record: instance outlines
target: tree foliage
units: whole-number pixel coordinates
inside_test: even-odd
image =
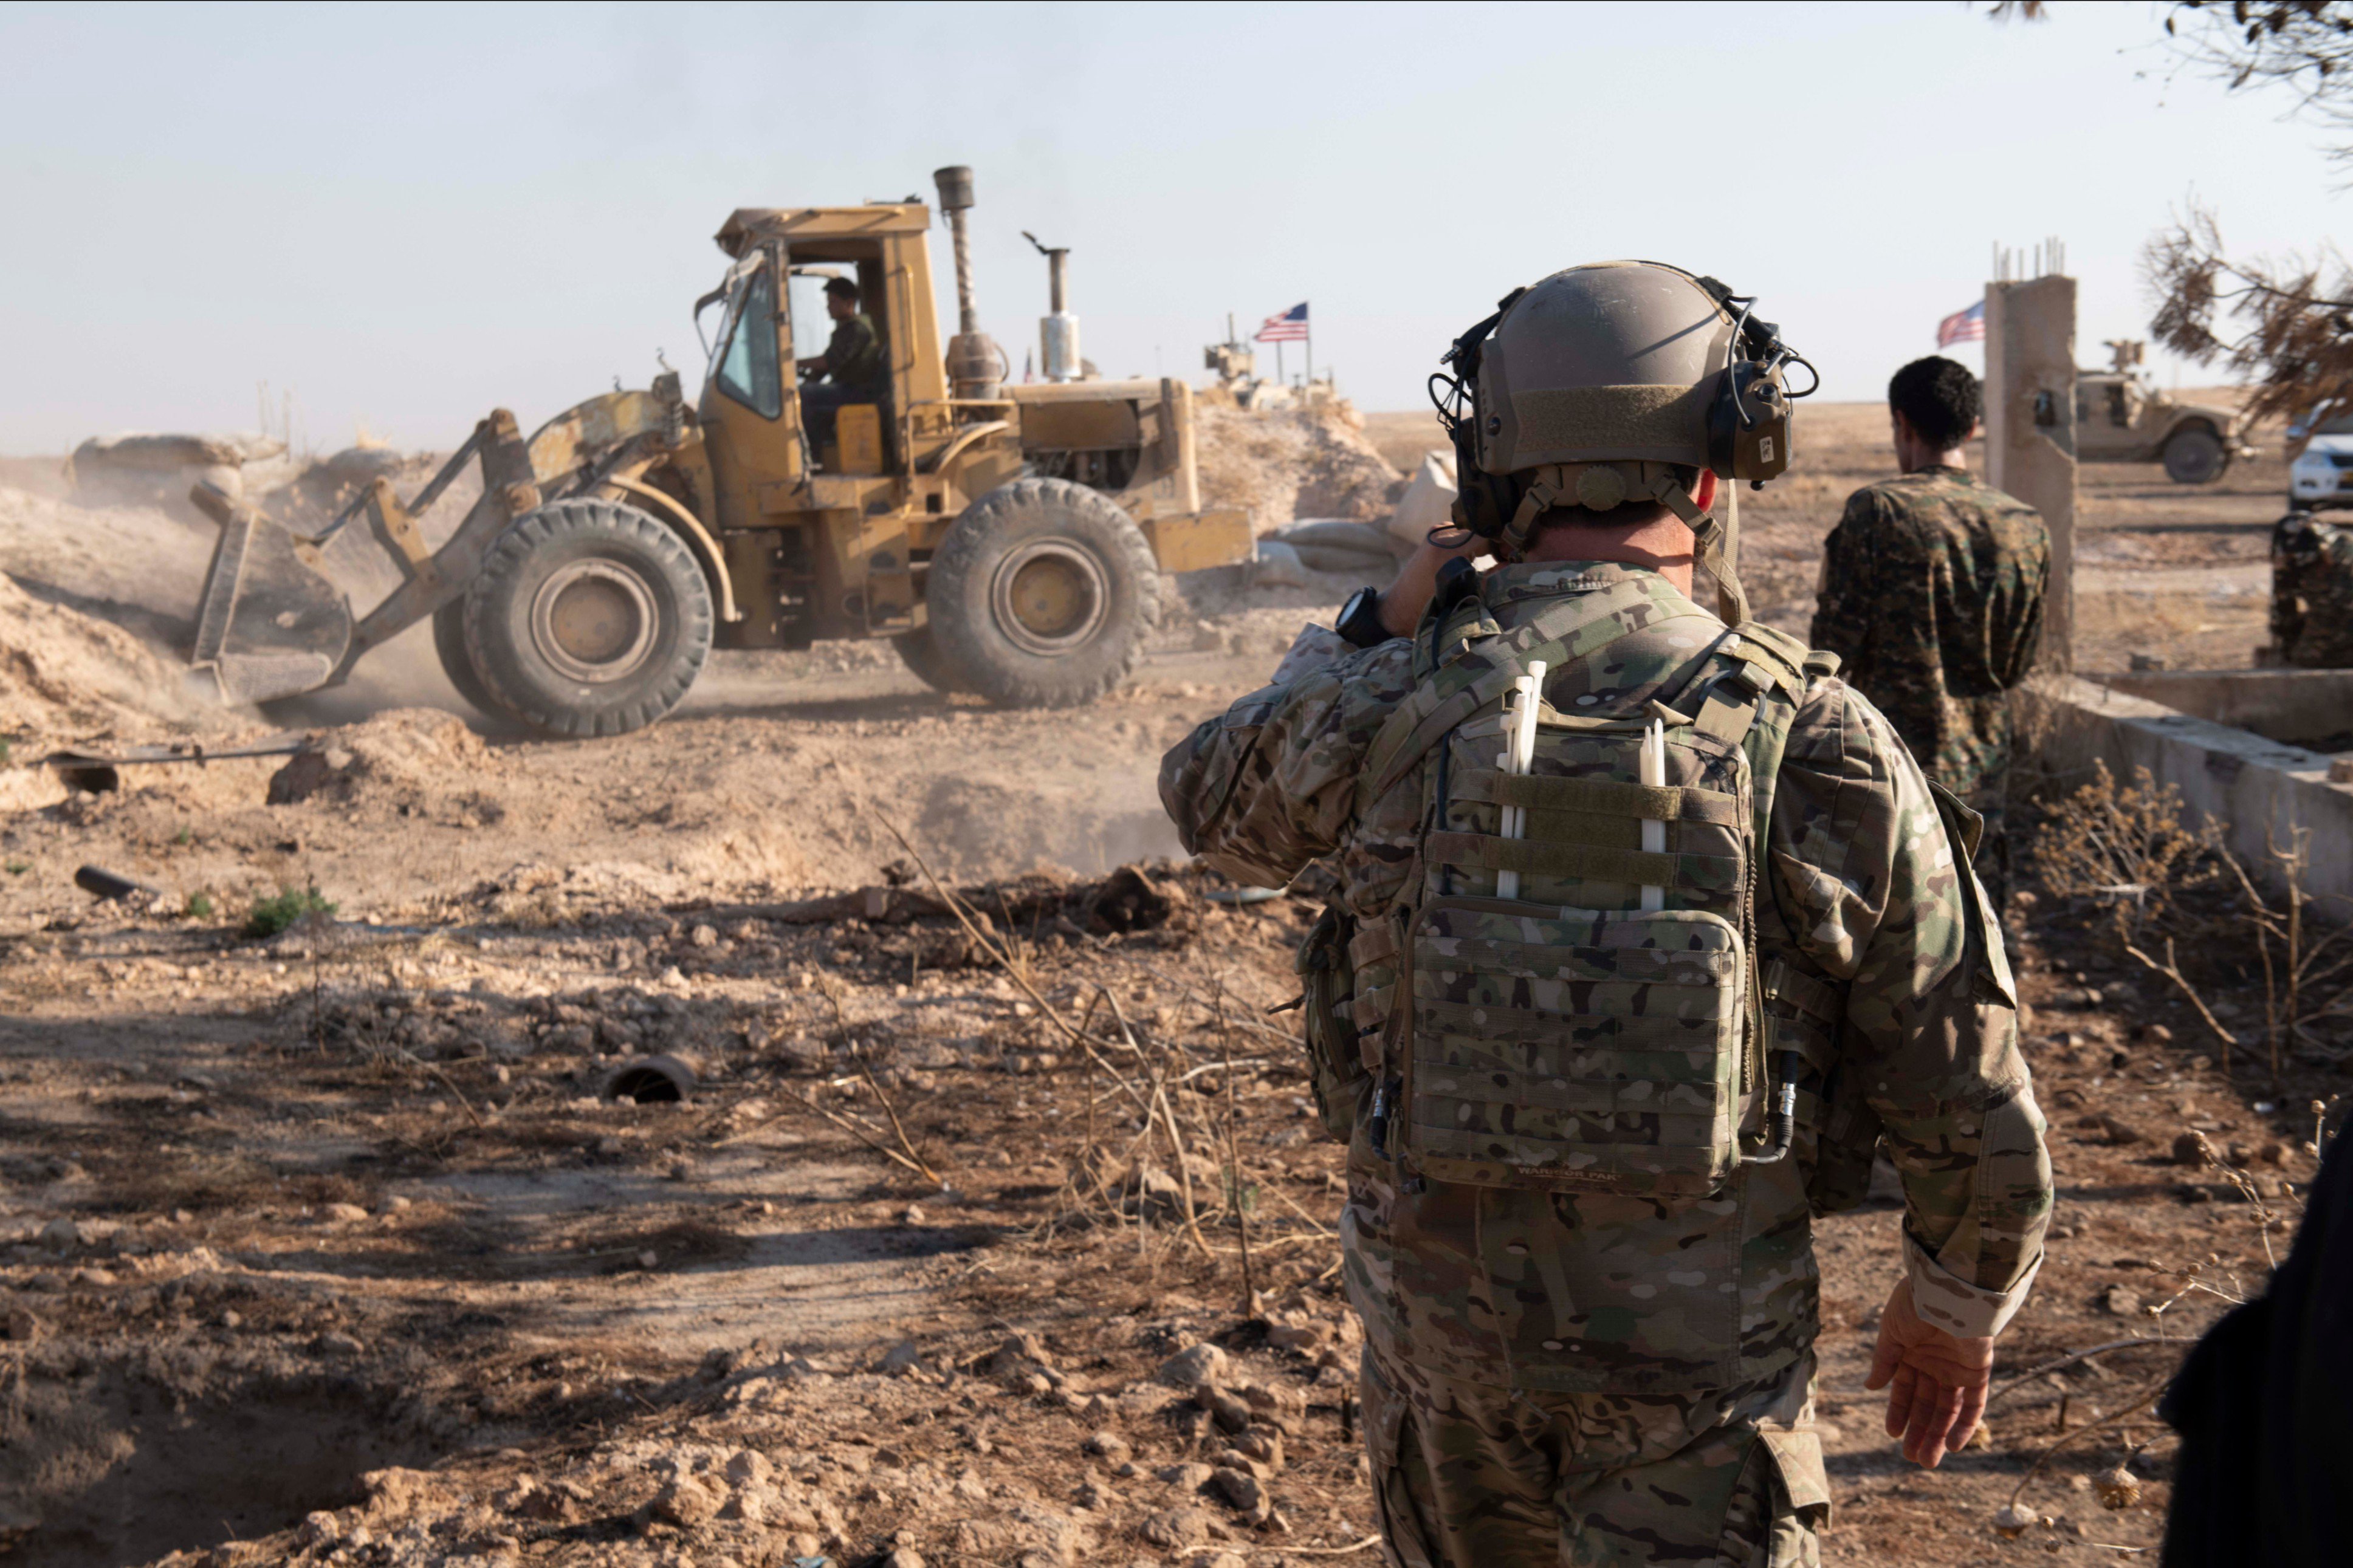
[[[2231,90],[2276,86],[2295,97],[2295,110],[2328,125],[2338,141],[2331,154],[2342,165],[2353,166],[2353,5],[2342,0],[2179,0],[2165,18],[2165,31],[2184,60],[2222,80]]]
[[[2152,238],[2144,253],[2145,277],[2158,305],[2149,330],[2167,348],[2200,364],[2219,363],[2251,388],[2249,417],[2297,416],[2353,400],[2353,270],[2334,246],[2325,245],[2316,258],[2231,259],[2213,213],[2193,201],[2185,216]],[[2165,31],[2184,60],[2220,79],[2232,91],[2272,87],[2294,95],[2294,112],[2328,127],[2332,159],[2353,174],[2353,4],[2335,0],[2179,0],[2165,17]]]
[[[2146,281],[2158,304],[2149,330],[2168,349],[2200,364],[2220,363],[2251,390],[2245,412],[2250,419],[2303,416],[2329,405],[2353,405],[2353,268],[2332,245],[2314,258],[2231,260],[2213,212],[2193,202],[2184,216],[2149,240],[2142,257]]]

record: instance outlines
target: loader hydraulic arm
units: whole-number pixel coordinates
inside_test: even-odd
[[[478,571],[491,542],[514,519],[542,504],[531,458],[512,412],[498,408],[412,501],[402,503],[387,479],[378,478],[319,535],[293,536],[209,485],[198,484],[189,498],[222,528],[200,604],[192,662],[211,670],[224,700],[258,702],[342,682],[360,658],[459,595]],[[346,526],[365,518],[403,574],[402,584],[354,625],[348,601],[320,572],[321,552]],[[427,552],[415,522],[471,460],[480,459],[483,494],[440,550]]]

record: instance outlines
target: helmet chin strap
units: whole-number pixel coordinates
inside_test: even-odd
[[[1705,566],[1718,585],[1718,616],[1728,625],[1739,625],[1750,619],[1750,608],[1745,590],[1724,555],[1724,528],[1712,512],[1702,510],[1692,495],[1671,471],[1662,470],[1651,481],[1651,497],[1672,511],[1694,533],[1699,563]]]
[[[1539,517],[1556,504],[1574,499],[1574,489],[1567,485],[1556,465],[1538,468],[1535,478],[1526,489],[1514,513],[1501,532],[1498,542],[1509,551],[1511,559],[1522,559]]]

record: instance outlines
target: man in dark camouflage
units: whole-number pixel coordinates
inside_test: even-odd
[[[885,394],[887,376],[879,334],[871,318],[860,310],[860,287],[848,278],[828,279],[824,290],[828,316],[836,325],[824,353],[797,361],[802,412],[813,442],[821,449],[835,439],[839,409],[848,404],[879,402]]]
[[[1905,1186],[1904,1275],[1886,1300],[1870,1386],[1891,1388],[1887,1428],[1915,1462],[1932,1467],[1971,1432],[1982,1409],[1995,1335],[2021,1307],[2041,1261],[2051,1177],[1995,925],[1932,791],[1879,711],[1812,660],[1802,672],[1761,627],[1768,690],[1756,732],[1786,735],[1786,754],[1758,776],[1755,961],[1773,973],[1766,1037],[1806,1054],[1794,1158],[1737,1166],[1723,1185],[1697,1198],[1458,1184],[1427,1175],[1398,1158],[1377,1074],[1356,1058],[1401,989],[1394,914],[1421,896],[1429,774],[1414,768],[1385,784],[1378,741],[1399,710],[1459,693],[1546,625],[1584,624],[1543,646],[1548,710],[1582,719],[1645,713],[1756,648],[1690,600],[1695,534],[1671,504],[1572,505],[1565,496],[1481,583],[1469,608],[1430,607],[1447,550],[1424,544],[1366,616],[1304,631],[1271,685],[1201,726],[1164,760],[1160,793],[1187,847],[1237,880],[1280,886],[1319,859],[1337,873],[1348,976],[1309,975],[1311,1061],[1330,1128],[1348,1142],[1345,1279],[1367,1335],[1361,1383],[1374,1488],[1388,1547],[1405,1568],[1682,1563],[1772,1568],[1815,1563],[1831,1500],[1811,1401],[1819,1296],[1810,1215],[1859,1202],[1881,1132]],[[1731,318],[1672,269],[1624,264],[1555,274],[1494,331],[1514,343],[1513,397],[1583,416],[1674,468],[1672,496],[1712,531],[1703,395],[1719,385]],[[1530,386],[1528,338],[1584,331],[1611,338],[1580,386]],[[1348,1028],[1324,1020],[1337,987]],[[1422,644],[1453,649],[1433,675]],[[1539,965],[1531,991],[1563,985]]]
[[[2309,511],[2293,512],[2276,526],[2273,542],[2274,602],[2270,618],[2274,655],[2282,664],[2306,668],[2353,668],[2353,527]]]
[[[2051,546],[2045,523],[2031,508],[1980,481],[1966,468],[1963,447],[1980,426],[1981,393],[1976,376],[1950,359],[1930,356],[1904,366],[1889,384],[1891,425],[1901,477],[1856,490],[1826,543],[1811,644],[1841,657],[1842,676],[1885,714],[1927,775],[1958,795],[1986,819],[1978,866],[1999,910],[2006,905],[2009,879],[2006,811],[2011,724],[2009,693],[2026,675],[2040,644]]]

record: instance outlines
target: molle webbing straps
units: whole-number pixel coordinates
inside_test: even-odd
[[[1367,750],[1360,782],[1360,802],[1379,797],[1449,732],[1502,698],[1531,658],[1543,657],[1549,662],[1566,661],[1567,639],[1587,627],[1653,599],[1653,580],[1637,577],[1550,605],[1525,623],[1475,650],[1493,662],[1474,682],[1443,696],[1430,679],[1419,683],[1410,698],[1393,710]]]
[[[1737,826],[1740,821],[1740,803],[1736,795],[1689,786],[1651,786],[1607,780],[1493,773],[1474,774],[1461,782],[1452,792],[1456,799],[1519,806],[1538,811],[1573,811],[1659,820],[1700,820]]]
[[[1427,854],[1433,859],[1466,868],[1492,871],[1509,870],[1543,877],[1571,878],[1630,885],[1674,885],[1703,880],[1711,884],[1729,882],[1739,868],[1739,861],[1726,857],[1655,852],[1585,843],[1504,838],[1485,834],[1446,831],[1427,835]]]

